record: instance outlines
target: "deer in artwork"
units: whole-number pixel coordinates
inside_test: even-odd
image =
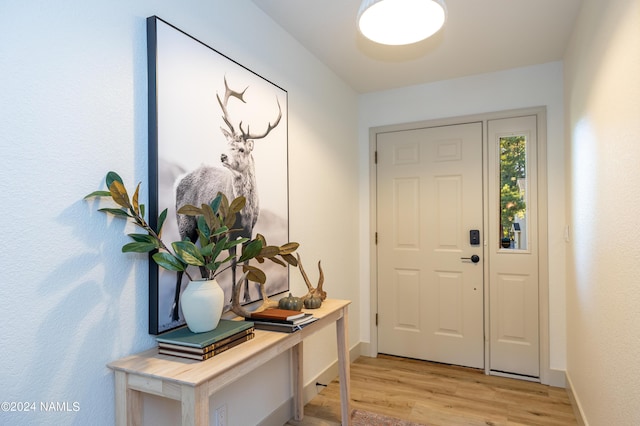
[[[279,112],[273,123],[269,122],[262,133],[251,133],[249,125],[244,130],[242,120],[236,127],[232,123],[228,110],[228,103],[231,98],[236,98],[245,104],[244,95],[248,87],[240,92],[230,89],[225,76],[225,93],[223,98],[216,94],[222,113],[222,119],[228,128],[220,127],[227,142],[229,152],[221,154],[220,159],[222,167],[203,165],[184,176],[176,185],[176,209],[188,204],[198,206],[210,203],[220,191],[231,199],[241,196],[246,197],[246,204],[242,211],[238,213],[233,228],[237,230],[231,236],[232,238],[243,237],[251,239],[260,211],[253,154],[254,140],[265,138],[279,124],[282,117],[282,109],[276,97]],[[195,217],[177,214],[178,229],[181,239],[189,238],[194,243],[197,239],[197,222]],[[178,305],[183,273],[178,271],[172,316],[174,320],[178,320]],[[236,281],[236,262],[231,267],[233,287],[240,285]],[[248,281],[244,279],[245,287],[245,299],[249,299]],[[201,268],[204,277],[206,278],[206,269]],[[232,250],[231,255],[235,255],[235,249]]]

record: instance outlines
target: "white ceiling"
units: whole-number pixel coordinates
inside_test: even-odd
[[[444,28],[432,38],[407,46],[385,46],[368,41],[358,32],[355,22],[360,0],[253,0],[253,2],[318,58],[358,92],[363,93],[388,89],[561,60],[582,0],[446,0],[448,15]]]

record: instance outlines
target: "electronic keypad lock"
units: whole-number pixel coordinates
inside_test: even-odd
[[[469,231],[470,235],[470,245],[480,245],[480,234],[479,230],[471,230]]]

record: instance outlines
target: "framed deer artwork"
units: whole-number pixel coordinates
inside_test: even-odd
[[[271,245],[281,245],[288,241],[288,166],[287,159],[288,141],[287,92],[207,45],[157,17],[147,17],[149,117],[149,222],[155,229],[159,212],[169,209],[162,230],[164,241],[197,240],[194,226],[176,214],[177,208],[186,204],[199,205],[211,202],[218,192],[223,192],[230,200],[241,195],[246,197],[247,204],[240,214],[247,215],[242,233],[250,239],[261,233]],[[188,283],[187,276],[160,268],[150,259],[149,266],[150,285],[149,294],[149,333],[159,334],[185,324],[179,305],[180,295]],[[267,275],[266,289],[269,296],[289,290],[289,269],[270,262],[260,265]],[[231,306],[231,294],[235,271],[231,268],[216,278],[225,293],[225,311]],[[261,299],[258,284],[246,281],[242,293],[243,303],[249,303]],[[199,271],[194,269],[192,276],[200,277]]]

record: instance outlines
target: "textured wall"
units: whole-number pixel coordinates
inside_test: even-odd
[[[301,253],[310,271],[318,258],[323,261],[327,278],[325,287],[331,297],[350,299],[357,298],[357,251],[353,249],[357,233],[357,95],[247,0],[147,0],[42,1],[3,0],[0,4],[0,202],[3,214],[0,229],[3,241],[0,259],[1,364],[0,387],[1,401],[68,403],[69,412],[44,412],[0,413],[0,424],[113,425],[113,375],[105,365],[112,360],[156,345],[147,332],[147,256],[123,255],[119,251],[132,229],[95,211],[95,207],[81,198],[101,186],[107,170],[117,170],[129,183],[146,182],[147,168],[146,17],[156,14],[289,91],[290,237],[302,243]],[[291,396],[286,354],[269,364],[269,371],[253,373],[243,387],[231,385],[212,404],[227,403],[230,424],[256,424]],[[310,342],[317,351],[306,351],[305,377],[310,380],[336,359],[334,346]],[[176,424],[179,404],[163,404],[151,397],[145,407],[146,424]],[[294,293],[302,294],[302,281],[296,271],[292,271]],[[352,342],[357,341],[357,300],[352,318]],[[255,382],[269,383],[268,398],[260,387],[246,391]],[[239,401],[256,400],[253,410],[246,410]]]
[[[571,228],[571,252],[568,263],[567,320],[567,372],[588,425],[625,425],[640,424],[640,362],[638,356],[640,349],[640,261],[638,214],[640,207],[640,54],[640,0],[613,0],[609,1],[585,0],[565,60],[565,76],[568,140],[567,163],[571,186],[568,202]]]

